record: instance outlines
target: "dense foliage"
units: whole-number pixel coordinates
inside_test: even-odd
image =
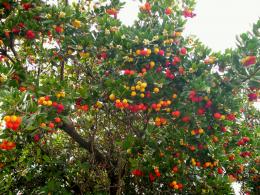
[[[243,193],[259,194],[259,160],[257,142],[259,135],[259,113],[252,104],[258,100],[260,84],[260,19],[253,27],[253,31],[242,34],[237,40],[238,46],[236,50],[227,49],[224,53],[214,53],[195,38],[181,36],[187,19],[197,16],[193,11],[195,4],[194,0],[153,0],[142,2],[138,19],[133,26],[125,26],[117,19],[117,15],[124,4],[117,0],[95,3],[90,0],[69,5],[66,1],[61,1],[55,6],[39,0],[3,0],[0,4],[0,109],[2,116],[2,126],[0,130],[0,194],[14,193],[31,194],[87,194],[91,193],[130,194],[232,194],[231,182],[242,182]]]

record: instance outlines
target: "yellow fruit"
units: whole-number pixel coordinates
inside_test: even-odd
[[[39,101],[45,101],[45,97],[41,97],[40,96]]]
[[[155,62],[153,61],[150,62],[150,66],[151,70],[155,65]]]
[[[16,122],[17,118],[15,115],[12,115],[11,118],[11,122]]]
[[[157,87],[153,89],[154,93],[159,93],[159,87],[158,89]]]
[[[172,185],[176,186],[174,185],[177,185],[177,183],[178,182],[174,181],[173,180]]]
[[[135,86],[131,86],[131,90],[134,91],[135,90]]]
[[[136,90],[140,90],[141,89],[140,85],[137,85],[136,88]]]
[[[139,55],[140,55],[141,51],[140,50],[136,50],[136,54]]]
[[[116,98],[114,94],[110,94],[109,99],[112,101],[116,100],[114,99]]]
[[[116,103],[120,103],[121,102],[119,98],[118,100],[117,98]]]
[[[138,80],[137,85],[141,85],[142,83],[143,82],[139,81]]]
[[[225,115],[221,115],[221,119],[224,120],[225,120],[226,116],[225,118]]]
[[[141,87],[146,88],[147,87],[147,83],[143,83],[142,82]]]
[[[200,134],[204,133],[204,130],[200,128],[199,131]]]
[[[124,103],[128,103],[127,99],[123,99],[122,103],[123,102]]]
[[[75,19],[72,23],[72,25],[76,28],[80,28],[81,26],[81,22],[80,21]]]
[[[143,94],[142,92],[140,95],[141,98],[144,98],[145,96],[144,92]]]
[[[147,49],[147,55],[148,57],[151,53],[151,49]]]
[[[157,54],[158,54],[159,50],[159,48],[154,48],[154,53]]]
[[[47,101],[47,106],[51,106],[52,105],[52,101],[48,100],[50,101]]]
[[[175,36],[178,37],[182,35],[182,33],[180,32],[175,32]]]
[[[140,91],[143,92],[145,92],[145,88],[143,88],[141,87]]]
[[[196,134],[194,130],[192,130],[191,133],[193,135],[195,135]]]
[[[61,96],[60,93],[56,94],[57,99],[58,98],[62,97]]]
[[[173,94],[172,98],[175,99],[177,98],[177,94]]]
[[[169,100],[167,100],[167,104],[170,105],[171,103],[171,101]]]
[[[65,13],[64,12],[60,12],[59,14],[59,18],[64,18],[65,17]]]
[[[66,52],[70,55],[73,53],[73,50],[70,49]]]
[[[39,125],[43,128],[47,126],[46,125],[45,123],[41,123],[41,125]]]
[[[132,91],[131,94],[132,97],[135,97],[136,96],[136,92],[134,91]]]
[[[133,62],[134,60],[134,59],[130,57],[128,60],[129,62]]]
[[[102,108],[103,104],[103,103],[99,101],[98,100],[96,104],[98,108]]]

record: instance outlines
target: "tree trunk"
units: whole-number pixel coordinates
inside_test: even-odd
[[[110,195],[115,195],[119,194],[119,188],[120,190],[119,183],[119,179],[118,175],[116,175],[112,170],[109,174],[110,183],[109,190]]]

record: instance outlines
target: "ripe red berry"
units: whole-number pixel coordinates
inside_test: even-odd
[[[180,51],[181,56],[182,55],[186,55],[187,53],[187,49],[185,48],[181,48]]]
[[[26,33],[26,38],[31,40],[35,38],[35,34],[32,30],[28,30]]]
[[[218,172],[218,174],[223,174],[223,170],[220,166],[217,170]]]
[[[219,113],[214,113],[214,118],[216,119],[220,119],[221,118],[221,114]]]
[[[172,112],[172,116],[176,117],[177,119],[179,117],[181,113],[179,113],[181,112],[177,110]]]
[[[62,120],[58,117],[57,117],[53,120],[57,123],[60,123],[61,121]]]
[[[165,9],[165,13],[166,15],[170,15],[172,13],[172,9],[169,7]]]
[[[50,121],[49,126],[50,128],[54,128],[55,126],[55,124],[51,122]]]

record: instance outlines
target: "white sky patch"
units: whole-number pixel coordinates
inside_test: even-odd
[[[135,0],[121,0],[121,2],[125,2],[126,3],[123,9],[121,9],[118,15],[118,17],[122,22],[124,24],[128,26],[129,26],[133,25],[135,20],[137,19],[139,11],[139,6],[140,8],[141,4],[139,1]]]
[[[207,45],[215,51],[223,51],[227,48],[236,47],[236,41],[235,37],[240,34],[252,29],[252,24],[258,20],[260,16],[260,0],[198,0],[197,5],[195,9],[195,13],[197,13],[197,16],[189,20],[186,27],[185,34],[193,34],[197,36],[203,43]]]
[[[198,0],[197,5],[195,9],[196,17],[189,19],[185,29],[184,35],[195,35],[206,45],[207,45],[215,51],[223,51],[227,48],[236,47],[236,35],[243,33],[252,29],[252,24],[258,20],[260,16],[260,0]],[[124,24],[128,25],[132,25],[137,17],[139,10],[140,3],[136,0],[120,0],[126,3],[125,8],[121,10],[119,14],[119,18]]]

